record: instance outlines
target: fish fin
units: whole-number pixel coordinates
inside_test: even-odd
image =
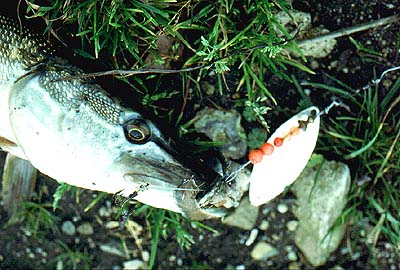
[[[0,136],[0,151],[3,151],[8,152],[22,159],[27,159],[23,151],[19,146],[18,144],[5,138]]]

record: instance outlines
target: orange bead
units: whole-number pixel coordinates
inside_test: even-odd
[[[249,155],[248,156],[249,161],[253,164],[255,164],[261,162],[263,157],[263,152],[261,150],[257,149],[250,151]]]
[[[292,127],[290,130],[291,135],[294,136],[298,135],[300,132],[300,128],[298,127]]]
[[[260,149],[263,153],[265,155],[270,155],[272,154],[274,150],[274,146],[272,144],[268,143],[264,143],[260,148]]]
[[[284,139],[279,137],[278,137],[274,139],[274,144],[277,148],[278,147],[282,146]]]

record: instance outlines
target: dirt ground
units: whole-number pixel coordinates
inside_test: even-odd
[[[6,226],[7,215],[4,209],[0,207],[0,269],[54,269],[61,266],[62,254],[68,254],[68,250],[77,251],[86,254],[91,269],[123,269],[123,262],[137,258],[141,260],[146,259],[151,249],[151,239],[144,220],[134,218],[137,234],[116,228],[107,228],[115,218],[112,196],[107,196],[87,212],[83,211],[98,193],[81,189],[78,204],[75,197],[67,196],[60,201],[60,208],[54,212],[58,218],[57,225],[60,232],[56,234],[49,232],[37,239],[24,229],[25,223],[10,226]],[[206,269],[312,269],[293,242],[294,233],[286,228],[287,222],[296,218],[289,212],[281,213],[276,209],[278,204],[284,204],[290,208],[294,201],[293,195],[289,194],[262,206],[256,227],[268,221],[268,228],[260,229],[255,243],[265,239],[278,250],[278,254],[265,261],[254,261],[250,254],[254,245],[246,246],[245,243],[251,232],[224,225],[218,220],[205,221],[204,224],[215,229],[218,233],[204,230],[200,232],[189,226],[187,230],[193,234],[194,243],[190,249],[180,249],[173,235],[166,240],[161,238],[158,247],[155,269],[183,268]],[[328,74],[341,80],[355,88],[360,88],[373,78],[374,69],[378,74],[386,68],[400,64],[399,51],[400,23],[362,32],[352,35],[355,39],[381,53],[381,57],[375,57],[375,63],[362,61],[364,56],[359,54],[348,38],[340,38],[334,50],[328,57],[321,59],[310,59],[310,63],[316,64],[316,77],[299,73],[298,77],[312,81],[329,82]],[[392,15],[400,12],[400,6],[397,0],[373,0],[323,1],[314,0],[310,1],[294,1],[293,6],[299,10],[311,13],[313,25],[323,25],[331,31]],[[349,224],[342,244],[330,257],[326,265],[318,269],[376,269],[400,269],[400,259],[398,251],[384,239],[379,239],[375,249],[368,246],[359,229]],[[36,193],[41,195],[42,203],[51,203],[53,194],[57,186],[54,180],[41,175],[37,184]],[[75,225],[90,224],[94,232],[67,235],[60,229],[65,221],[72,221]],[[389,87],[399,73],[389,74],[384,83]],[[283,87],[283,82],[276,83],[273,79],[269,88],[278,93],[278,86]],[[0,152],[0,168],[3,164],[5,154]],[[293,86],[286,84],[290,93],[295,91]],[[78,264],[78,269],[84,266],[84,257]],[[60,242],[64,243],[68,248],[63,248]],[[326,104],[327,100],[321,100],[321,104]]]

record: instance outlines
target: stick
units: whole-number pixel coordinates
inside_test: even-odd
[[[309,44],[337,38],[350,35],[359,32],[374,28],[392,23],[398,22],[400,19],[399,15],[395,15],[388,17],[384,18],[374,21],[355,26],[353,26],[345,28],[332,32],[328,33],[312,38],[300,41],[297,42],[298,46],[301,47]]]

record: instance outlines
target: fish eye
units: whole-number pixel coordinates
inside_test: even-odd
[[[127,140],[133,143],[140,144],[147,142],[150,139],[151,135],[151,131],[149,127],[145,121],[141,119],[131,119],[124,124],[124,133]]]

